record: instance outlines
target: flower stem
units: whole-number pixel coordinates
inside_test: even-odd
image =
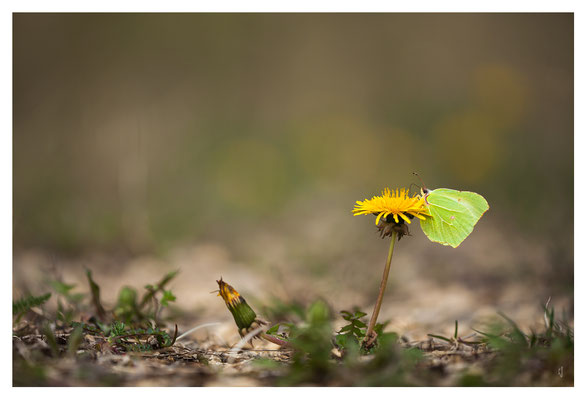
[[[291,344],[288,342],[277,338],[273,336],[269,335],[265,333],[261,333],[260,336],[264,339],[271,342],[281,346],[284,347],[291,347]]]
[[[371,346],[374,342],[376,338],[376,334],[374,332],[374,328],[376,324],[378,316],[381,306],[383,297],[387,283],[388,278],[395,244],[397,236],[397,232],[394,230],[392,233],[390,246],[386,263],[380,287],[378,296],[373,313],[370,320],[365,336],[363,343],[363,347],[367,348]]]

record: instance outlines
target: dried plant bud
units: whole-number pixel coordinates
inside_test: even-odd
[[[219,291],[218,296],[222,297],[229,310],[233,316],[241,336],[242,337],[253,330],[264,324],[265,322],[257,318],[256,314],[241,295],[230,285],[224,282],[222,278],[216,282],[219,284]]]
[[[402,219],[397,223],[392,219],[388,217],[388,218],[380,220],[377,226],[379,232],[382,238],[384,238],[387,236],[391,236],[393,231],[397,232],[398,236],[398,242],[404,236],[411,236],[407,224],[406,225]],[[391,219],[391,221],[387,220]]]

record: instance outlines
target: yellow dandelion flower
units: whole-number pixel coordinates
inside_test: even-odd
[[[418,195],[410,196],[407,190],[403,188],[392,191],[386,187],[382,192],[382,196],[373,196],[370,200],[366,199],[363,201],[357,201],[352,211],[354,216],[371,214],[378,215],[375,222],[377,226],[382,218],[386,219],[388,215],[392,215],[395,223],[400,223],[399,217],[410,225],[410,216],[423,220],[430,215],[424,199]]]

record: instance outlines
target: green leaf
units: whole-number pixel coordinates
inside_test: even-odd
[[[163,290],[166,284],[176,276],[180,272],[178,270],[167,273],[156,285],[146,285],[147,293],[143,297],[139,305],[141,309],[149,302],[158,291]]]
[[[92,296],[92,301],[97,313],[98,317],[102,320],[104,320],[106,316],[106,313],[101,303],[100,298],[100,289],[99,287],[92,278],[92,274],[91,270],[87,269],[86,272]]]
[[[459,246],[466,237],[472,232],[475,225],[481,217],[489,208],[487,201],[479,194],[472,192],[449,189],[442,188],[425,192],[424,196],[428,210],[431,216],[420,221],[420,225],[423,231],[430,240],[445,245],[449,245],[455,248]]]
[[[458,335],[458,320],[455,320],[455,326],[454,335],[454,339],[457,339]]]
[[[343,318],[344,319],[348,321],[351,321],[349,320],[353,319],[353,314],[348,311],[343,310],[343,311],[340,312]]]
[[[528,343],[526,335],[525,335],[514,321],[501,312],[498,312],[499,315],[505,319],[510,324],[513,329],[513,336],[518,339],[518,341],[524,344],[524,345],[528,345]]]
[[[349,348],[351,346],[358,346],[359,342],[357,338],[353,335],[349,333],[345,334],[336,335],[335,340],[336,345],[340,348],[345,349]]]
[[[136,290],[130,287],[126,286],[120,290],[118,298],[117,307],[128,307],[133,308],[136,304],[137,294]]]
[[[43,304],[51,297],[51,293],[47,293],[37,297],[33,296],[29,296],[21,299],[13,303],[13,315],[21,314],[27,312],[30,308],[39,306]]]
[[[125,331],[126,327],[124,323],[120,321],[115,321],[111,324],[110,328],[110,332],[109,333],[111,337],[120,336],[126,333]]]
[[[446,337],[439,335],[432,334],[428,334],[428,336],[435,338],[452,343],[452,340]]]
[[[483,332],[479,330],[472,328],[472,330],[481,335],[485,336],[487,338],[496,338],[500,336],[491,333],[485,332]]]
[[[374,329],[375,332],[379,335],[381,335],[386,326],[389,324],[389,321],[385,321],[382,323],[376,323]]]
[[[62,296],[71,304],[77,306],[84,298],[86,294],[80,293],[71,293],[71,290],[77,286],[74,284],[67,284],[57,280],[53,280],[55,281],[50,281],[50,284],[57,293]]]
[[[311,304],[307,312],[307,321],[311,323],[319,323],[324,322],[329,320],[330,313],[327,305],[323,301],[319,300]]]
[[[83,325],[79,324],[81,325],[76,326],[74,330],[72,331],[68,340],[68,354],[71,356],[75,356],[76,352],[80,345],[83,339]]]
[[[176,300],[176,297],[170,290],[166,290],[163,292],[163,296],[160,302],[162,306],[168,307],[167,306],[169,305],[168,302],[172,302]]]
[[[53,331],[52,327],[46,321],[41,328],[41,332],[45,337],[46,342],[50,350],[53,357],[57,357],[59,354],[59,348],[57,344],[57,340]]]
[[[290,324],[278,323],[274,325],[266,331],[267,334],[272,335],[277,334],[279,330],[280,326],[284,325],[288,325]]]
[[[63,282],[55,280],[50,282],[51,285],[56,292],[62,295],[67,296],[72,289],[77,285],[73,284],[67,284]]]
[[[360,328],[363,328],[367,326],[365,323],[357,319],[353,321],[353,325]]]

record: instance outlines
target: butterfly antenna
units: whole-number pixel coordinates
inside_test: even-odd
[[[414,172],[413,171],[413,175],[417,176],[421,183],[422,183],[422,187],[420,188],[425,189],[426,189],[426,185],[423,182],[421,178],[418,173]]]

